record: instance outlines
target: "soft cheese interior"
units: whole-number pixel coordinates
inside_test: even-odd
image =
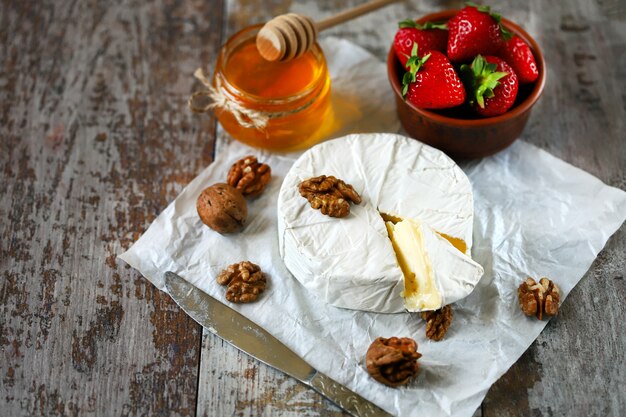
[[[402,294],[407,311],[419,311],[440,309],[444,304],[443,292],[449,296],[454,293],[459,284],[464,282],[470,284],[477,281],[483,275],[483,268],[462,252],[449,241],[425,225],[416,220],[406,219],[395,223],[388,221],[386,225],[400,267],[404,275],[404,290]]]
[[[441,294],[436,285],[434,273],[428,252],[424,244],[424,239],[420,225],[416,222],[409,220],[405,220],[395,224],[391,222],[386,223],[389,235],[401,269],[404,275],[404,291],[402,295],[408,310],[412,311],[419,310],[432,310],[440,308],[442,304]]]
[[[447,240],[456,248],[460,251],[470,256],[469,248],[466,242],[462,238],[458,238],[450,236],[444,233],[436,232],[441,236]],[[393,224],[399,223],[403,220],[399,217],[385,213],[380,213],[382,218],[386,223],[389,222]]]
[[[392,134],[358,134],[322,143],[305,152],[294,164],[285,177],[279,195],[277,207],[279,250],[286,266],[296,279],[318,298],[338,307],[389,313],[406,312],[404,274],[398,262],[381,213],[386,213],[401,219],[412,219],[428,226],[441,241],[446,242],[444,235],[469,254],[471,249],[473,222],[473,201],[471,184],[460,168],[444,154],[415,140]],[[354,186],[364,201],[359,205],[353,205],[348,216],[340,219],[330,218],[311,208],[306,200],[298,194],[298,186],[301,181],[318,175],[333,175]],[[447,274],[459,281],[436,285],[444,305],[468,295],[478,280],[474,275],[468,278]],[[433,270],[441,266],[435,264],[431,255]],[[447,245],[462,255],[451,243]],[[442,275],[434,274],[435,281]]]

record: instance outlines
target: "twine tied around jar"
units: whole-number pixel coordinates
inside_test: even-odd
[[[231,113],[240,125],[246,128],[253,128],[259,130],[265,129],[270,118],[265,113],[244,107],[235,101],[231,99],[222,92],[222,86],[219,77],[216,77],[216,83],[215,88],[211,82],[205,75],[202,69],[198,68],[194,73],[194,77],[198,79],[206,88],[206,90],[197,91],[192,94],[188,101],[188,107],[195,113],[205,113],[213,109],[217,108],[225,110]],[[204,98],[208,97],[212,102],[203,106],[196,106],[194,103],[196,99],[201,97]]]

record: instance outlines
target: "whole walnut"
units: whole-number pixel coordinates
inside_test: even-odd
[[[196,206],[198,214],[202,222],[214,230],[221,234],[237,232],[243,229],[247,219],[247,203],[240,191],[230,185],[222,183],[217,183],[203,190],[197,199]]]

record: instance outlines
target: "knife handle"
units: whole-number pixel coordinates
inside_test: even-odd
[[[309,385],[315,390],[333,402],[353,416],[358,417],[393,417],[393,416],[357,394],[322,373],[317,372],[309,382]]]

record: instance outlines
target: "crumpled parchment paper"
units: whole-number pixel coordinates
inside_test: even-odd
[[[473,258],[485,268],[485,273],[472,295],[452,305],[456,316],[443,342],[431,342],[425,336],[425,324],[417,314],[379,314],[339,309],[319,301],[304,289],[285,267],[279,255],[276,222],[276,201],[282,180],[298,154],[279,155],[252,149],[235,142],[224,143],[214,163],[201,172],[157,218],[143,235],[121,258],[139,271],[160,289],[164,290],[163,273],[173,271],[216,298],[224,301],[225,289],[215,282],[216,275],[229,264],[243,260],[255,262],[270,275],[268,288],[256,303],[245,305],[229,305],[262,326],[320,371],[395,415],[408,416],[471,416],[483,399],[489,388],[522,354],[545,327],[547,321],[525,318],[518,306],[516,289],[525,277],[551,277],[561,287],[563,301],[585,273],[610,236],[620,227],[626,217],[626,192],[605,185],[594,177],[523,141],[519,141],[498,155],[462,165],[473,186],[475,207]],[[322,43],[330,67],[336,113],[346,121],[333,137],[352,132],[377,131],[397,132],[398,126],[392,95],[387,85],[384,64],[359,47],[347,41],[329,38]],[[202,225],[196,213],[195,201],[202,189],[216,182],[223,182],[230,165],[250,152],[271,166],[274,176],[263,196],[249,202],[249,222],[241,234],[222,236]],[[364,355],[370,343],[378,336],[407,336],[415,339],[422,354],[420,374],[407,386],[396,389],[386,387],[369,378],[364,363]]]

